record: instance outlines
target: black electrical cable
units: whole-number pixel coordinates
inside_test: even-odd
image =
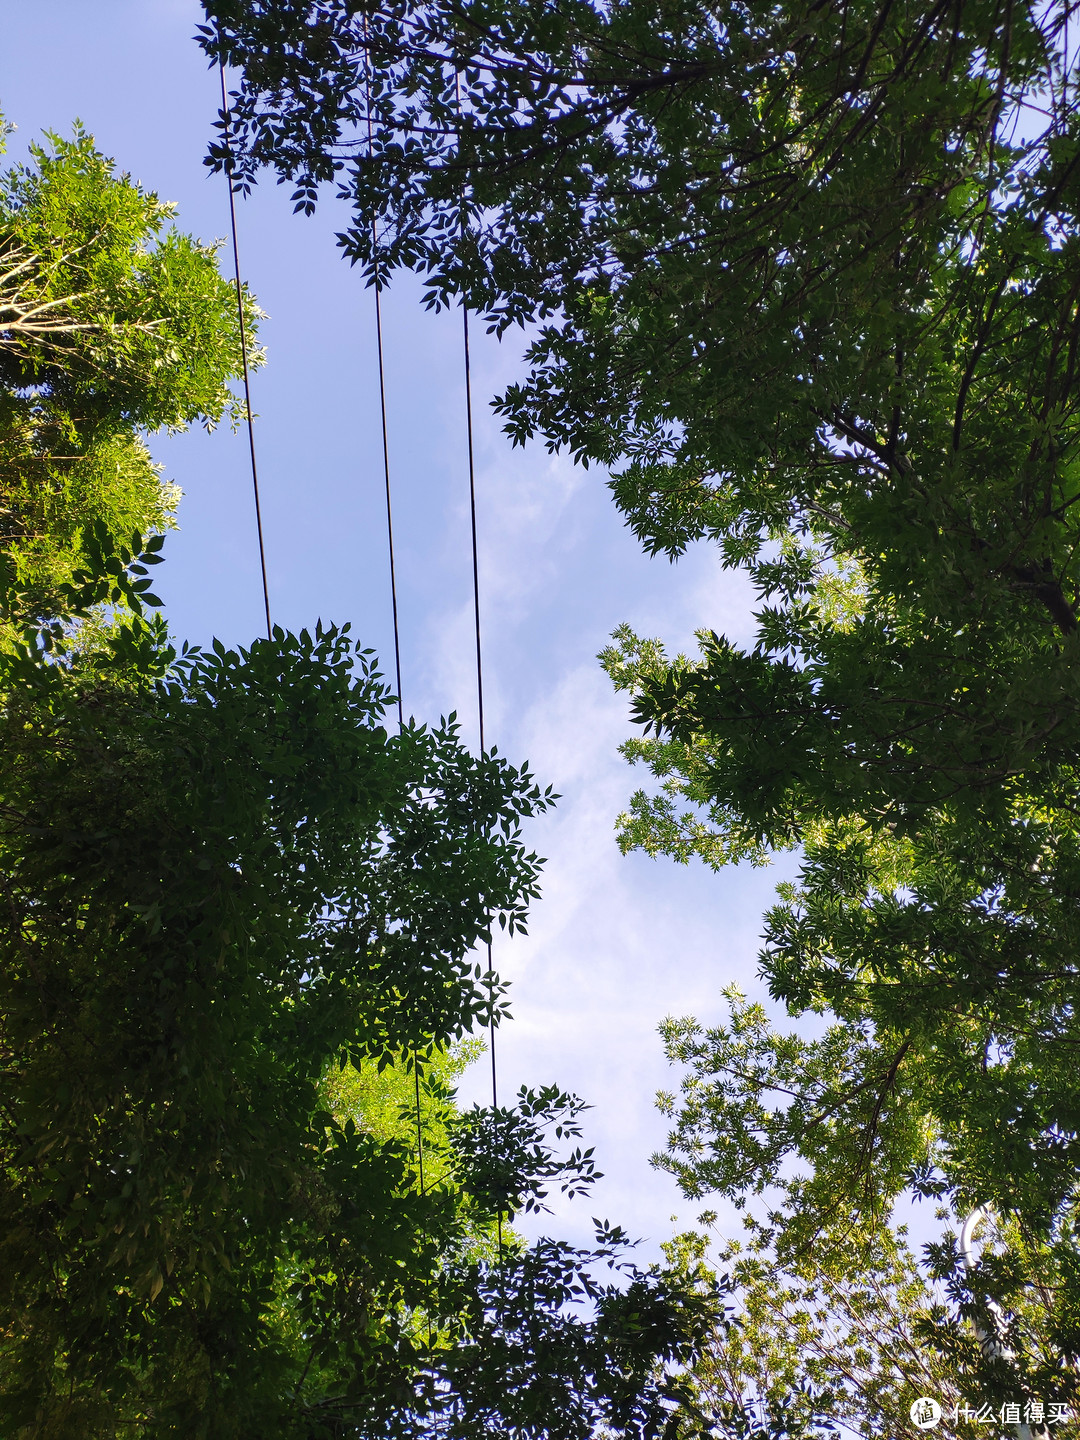
[[[462,300],[462,324],[470,509],[475,644],[479,740],[481,755],[486,751],[482,646],[481,633],[475,462],[468,304],[464,294]],[[486,976],[489,1000],[489,1043],[493,1118],[497,1126],[498,1089],[495,1030],[494,979],[492,943],[489,939],[487,943],[487,965]],[[503,1258],[502,1212],[497,1215],[497,1235],[500,1266]],[[455,72],[455,98],[459,119],[461,112],[460,72]],[[461,223],[463,237],[467,226],[463,200]]]
[[[378,373],[388,555],[391,593],[399,735],[404,728],[399,614],[397,596],[390,465],[381,302],[378,268],[376,222],[372,221],[373,254],[375,258],[375,307]],[[412,1056],[419,1190],[422,1197],[426,1193],[425,1158],[420,1083],[420,1069],[415,1045]],[[429,1313],[427,1327],[428,1351],[433,1351],[433,1327]],[[368,92],[368,130],[369,152],[371,143],[370,92]]]
[[[382,318],[378,263],[378,240],[376,220],[372,220],[372,249],[374,266],[377,355],[388,553],[391,594],[399,733],[404,729],[399,614],[397,596],[391,485]],[[420,1072],[415,1045],[412,1054],[419,1190],[422,1196],[426,1193],[424,1144],[420,1086]],[[373,150],[370,97],[370,84],[366,76],[367,128],[369,159]],[[428,1320],[428,1350],[433,1350],[433,1330],[429,1313]]]
[[[477,517],[473,417],[471,377],[471,358],[467,304],[462,300],[464,369],[470,509],[475,647],[479,738],[481,754],[486,751],[484,709],[484,692],[480,605]],[[497,1125],[498,1089],[495,1028],[494,979],[492,943],[487,941],[487,968],[486,973],[489,1001],[489,1043],[492,1099],[492,1108]],[[497,1214],[497,1234],[500,1265],[503,1257],[502,1212]]]
[[[397,595],[389,452],[381,297],[381,278],[379,272],[377,221],[372,217],[372,245],[378,373],[385,502],[394,644],[395,674],[399,731],[404,727],[403,711],[399,616]],[[366,77],[367,132],[369,160],[373,152],[373,142],[370,94],[370,82]]]
[[[471,362],[468,315],[467,305],[462,304],[464,368],[471,534],[474,615],[479,740],[481,752],[485,751],[485,734],[483,672],[480,614],[477,525],[473,423],[471,380]]]
[[[380,408],[387,534],[393,626],[396,688],[399,731],[404,727],[403,710],[399,619],[396,578],[388,436],[381,300],[378,276],[376,269],[375,296],[375,308]],[[373,242],[375,227],[373,222]]]
[[[248,360],[247,336],[238,247],[235,196],[233,186],[233,165],[229,140],[230,128],[230,114],[226,85],[224,59],[219,60],[219,67],[225,146],[225,171],[228,182],[231,232],[238,319],[242,356],[242,367],[249,448],[267,634],[267,639],[272,639],[272,629],[254,433]]]
[[[374,260],[374,335],[379,366],[379,417],[383,438],[383,487],[386,492],[386,547],[390,562],[390,607],[393,613],[393,667],[397,692],[397,733],[405,729],[405,703],[402,699],[402,637],[397,610],[397,569],[393,552],[393,505],[390,499],[390,429],[386,422],[386,362],[383,358],[383,300],[379,280],[379,233],[372,219],[372,253]],[[420,1194],[425,1194],[427,1188],[423,1172],[423,1117],[420,1111],[420,1068],[416,1060],[416,1048],[413,1046],[412,1061],[413,1087],[416,1099],[416,1155],[419,1170]],[[366,78],[367,120],[367,154],[372,157],[372,89]]]
[[[234,169],[228,141],[230,114],[223,58],[219,63],[222,104],[222,118],[225,128],[225,167],[229,188],[231,234],[242,356],[245,402],[264,603],[268,638],[272,638],[272,630],[251,401],[246,332],[232,173]],[[386,389],[380,290],[376,263],[375,306],[382,448],[395,658],[395,676],[399,730],[404,728],[399,615],[398,610],[386,399]],[[426,1193],[419,1068],[414,1049],[413,1059],[420,1193]],[[369,148],[372,140],[370,112],[368,118]],[[373,240],[377,237],[373,221]]]

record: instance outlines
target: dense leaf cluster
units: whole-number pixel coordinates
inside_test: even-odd
[[[473,1107],[462,1113],[451,1129],[450,1142],[471,1197],[493,1214],[540,1211],[552,1181],[559,1180],[561,1192],[570,1198],[583,1193],[601,1176],[596,1170],[592,1148],[577,1147],[567,1156],[558,1156],[548,1143],[547,1134],[552,1130],[556,1140],[581,1137],[579,1116],[586,1107],[576,1096],[568,1095],[552,1085],[533,1091],[522,1085],[514,1107]]]
[[[956,1379],[977,1343],[969,1328],[955,1327],[955,1353],[943,1358],[940,1344],[927,1343],[927,1329],[940,1336],[941,1306],[934,1314],[928,1302],[924,1278],[900,1235],[881,1228],[856,1267],[807,1266],[791,1271],[771,1249],[767,1226],[722,1245],[712,1263],[725,1267],[725,1280],[739,1295],[738,1313],[719,1325],[692,1368],[694,1403],[714,1417],[718,1435],[737,1437],[868,1440],[886,1434],[898,1440],[917,1440],[922,1432],[911,1419],[911,1402],[921,1396],[935,1396],[947,1417],[965,1401]],[[683,1273],[703,1264],[709,1248],[704,1234],[688,1231],[664,1246],[670,1262]]]
[[[549,1183],[578,1193],[595,1177],[590,1151],[559,1160],[544,1134],[575,1138],[581,1102],[549,1086],[499,1110],[456,1112],[437,1063],[450,1040],[502,1013],[501,989],[470,956],[495,919],[520,930],[539,864],[519,839],[520,822],[551,803],[523,769],[460,749],[453,720],[432,732],[410,723],[391,736],[381,722],[392,696],[345,630],[275,634],[246,650],[172,651],[161,621],[134,618],[108,637],[103,651],[65,646],[64,630],[30,628],[4,664],[0,841],[5,896],[0,1017],[1,1173],[0,1418],[13,1435],[418,1436],[436,1422],[450,1435],[590,1435],[599,1422],[624,1435],[694,1434],[677,1379],[723,1310],[721,1291],[704,1272],[640,1271],[618,1259],[626,1236],[606,1230],[597,1251],[493,1241],[492,1220],[540,1205]],[[407,1057],[434,1070],[389,1123],[363,1101],[377,1072]],[[106,555],[108,582],[139,568],[138,548]],[[603,1261],[625,1275],[604,1286],[591,1273]],[[95,604],[99,586],[88,579],[82,603]]]
[[[49,135],[49,146],[32,145],[30,162],[0,174],[0,540],[28,598],[34,596],[41,615],[66,602],[64,590],[79,568],[101,573],[94,535],[102,526],[113,537],[161,530],[171,524],[179,492],[154,465],[142,436],[163,427],[178,430],[197,419],[210,426],[233,415],[235,402],[228,383],[242,372],[236,292],[218,272],[215,251],[168,225],[175,208],[142,189],[95,149],[92,138],[77,127],[72,140]],[[254,335],[258,310],[245,296],[248,336]],[[248,365],[261,364],[261,349],[248,343]],[[0,622],[0,635],[11,641],[11,625]]]
[[[77,1383],[99,1392],[145,1389],[160,1424],[169,1412],[164,1376],[174,1376],[181,1416],[229,1408],[235,1385],[280,1393],[273,1307],[294,1294],[310,1346],[338,1345],[359,1368],[377,1346],[394,1298],[434,1261],[458,1222],[445,1193],[412,1195],[405,1155],[319,1108],[318,1083],[329,1061],[346,1052],[363,1064],[465,1032],[490,1006],[467,954],[498,912],[514,927],[535,884],[536,861],[517,841],[518,820],[546,803],[524,772],[462,752],[452,726],[390,737],[381,723],[386,689],[342,631],[258,641],[249,651],[188,652],[156,685],[118,685],[105,675],[24,657],[11,667],[4,721],[3,837],[6,955],[3,971],[5,1137],[4,1308],[12,1318],[4,1374],[13,1416],[25,1420],[50,1392]]]

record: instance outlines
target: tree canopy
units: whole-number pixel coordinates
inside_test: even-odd
[[[58,588],[70,582],[99,530],[123,539],[170,526],[179,493],[152,462],[144,436],[161,428],[178,430],[199,419],[209,427],[235,415],[235,400],[228,383],[241,375],[242,361],[235,289],[219,274],[214,250],[168,225],[176,208],[143,190],[95,148],[92,138],[77,126],[71,140],[50,134],[48,147],[32,144],[29,161],[0,175],[0,498],[3,548],[27,597],[33,587],[42,615],[58,604]],[[249,338],[257,331],[258,307],[245,295]],[[259,346],[249,342],[249,366],[262,363]]]
[[[752,577],[760,597],[757,643],[743,648],[705,629],[698,657],[669,657],[658,643],[623,630],[605,661],[647,732],[627,748],[662,784],[637,797],[623,825],[624,843],[716,864],[801,846],[802,874],[769,915],[761,966],[771,994],[794,1014],[827,1016],[828,1036],[796,1054],[782,1037],[762,1040],[761,1073],[731,1082],[697,1140],[722,1148],[727,1126],[760,1122],[759,1170],[719,1170],[708,1183],[749,1190],[801,1159],[810,1214],[790,1218],[792,1243],[849,1217],[880,1225],[905,1186],[946,1195],[959,1214],[984,1202],[1017,1227],[1028,1267],[1013,1299],[1047,1267],[1049,1368],[1068,1391],[1076,1338],[1077,1006],[1077,501],[1080,141],[1070,4],[964,0],[621,3],[354,5],[341,0],[232,0],[206,5],[205,48],[241,69],[228,128],[210,154],[219,166],[228,147],[244,182],[269,165],[308,209],[331,180],[354,209],[341,244],[375,278],[403,265],[427,275],[433,304],[459,296],[501,333],[518,321],[537,325],[526,376],[495,402],[515,441],[537,436],[611,470],[613,497],[647,550],[674,557],[703,537]],[[716,1067],[730,1074],[733,1039],[717,1037]],[[759,1092],[781,1082],[764,1113]]]
[[[521,1091],[513,1105],[462,1110],[454,1102],[457,1044],[505,1012],[504,988],[474,958],[495,923],[521,930],[541,867],[520,829],[553,802],[523,766],[463,749],[453,715],[434,727],[384,724],[394,697],[347,626],[274,633],[244,649],[175,647],[150,586],[174,496],[162,486],[142,436],[151,429],[225,417],[240,355],[235,299],[209,249],[173,232],[152,244],[170,210],[129,182],[80,133],[7,176],[0,230],[6,267],[0,314],[0,415],[8,525],[0,540],[0,882],[0,1430],[13,1437],[87,1440],[146,1435],[326,1440],[365,1435],[529,1436],[652,1435],[686,1430],[676,1411],[682,1375],[722,1308],[720,1289],[706,1273],[634,1267],[622,1231],[603,1224],[594,1251],[546,1241],[528,1250],[501,1222],[542,1204],[551,1187],[579,1194],[596,1176],[591,1150],[574,1147],[583,1102],[551,1085]]]
[[[495,1248],[494,1221],[542,1202],[548,1187],[585,1188],[593,1165],[579,1150],[560,1160],[543,1137],[547,1123],[573,1137],[579,1102],[550,1088],[495,1111],[458,1111],[439,1076],[439,1052],[501,1004],[469,953],[497,916],[515,929],[536,886],[537,860],[519,841],[519,821],[549,803],[524,770],[462,750],[453,725],[388,734],[381,720],[389,697],[366,655],[340,630],[275,636],[243,651],[171,654],[161,628],[133,618],[100,651],[17,653],[5,669],[4,798],[3,1137],[0,1414],[13,1435],[419,1435],[438,1419],[443,1433],[588,1436],[601,1420],[619,1434],[655,1433],[670,1422],[676,1376],[710,1330],[719,1295],[710,1279],[642,1272],[625,1259],[626,1236],[611,1231],[586,1253],[555,1242]],[[407,1064],[423,1066],[421,1114],[386,1113],[404,1095]],[[603,1262],[629,1274],[621,1284],[593,1278]]]
[[[221,1434],[232,1409],[246,1417],[261,1394],[268,1425],[305,1370],[299,1344],[355,1378],[394,1340],[394,1302],[420,1304],[418,1285],[461,1222],[444,1186],[417,1195],[403,1147],[333,1118],[319,1092],[328,1064],[347,1054],[362,1067],[463,1034],[489,1005],[467,955],[496,912],[515,925],[535,882],[535,863],[516,839],[518,819],[544,804],[528,777],[495,759],[471,760],[452,729],[389,736],[381,723],[387,692],[344,634],[329,631],[184,657],[156,687],[117,685],[76,667],[28,668],[6,697],[3,849],[8,893],[3,1006],[6,1036],[5,1307],[12,1318],[4,1373],[13,1420],[22,1424],[57,1394],[90,1403],[120,1396],[128,1425],[146,1412],[159,1427]],[[279,1310],[297,1334],[280,1335]]]

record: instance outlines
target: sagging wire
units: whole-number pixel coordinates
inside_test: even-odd
[[[378,375],[388,554],[392,610],[398,721],[399,733],[404,729],[399,615],[397,594],[387,410],[381,298],[381,280],[379,272],[377,222],[372,218],[372,245]],[[414,1047],[413,1060],[419,1179],[421,1195],[426,1192],[419,1075],[416,1052]],[[369,160],[373,154],[373,140],[369,76],[365,75]],[[370,65],[370,51],[366,54]]]
[[[404,727],[399,612],[398,606],[386,394],[386,388],[377,223],[373,215],[371,227],[378,377],[387,539],[393,630],[398,723],[400,733]],[[422,1195],[426,1192],[419,1075],[416,1052],[414,1047],[413,1062],[415,1089],[415,1109],[420,1190]],[[369,162],[374,152],[371,112],[370,57],[365,23],[365,79],[366,119]]]
[[[388,555],[391,593],[398,723],[400,734],[404,728],[399,616],[397,594],[386,398],[386,389],[380,288],[376,260],[375,308],[378,373]],[[415,1046],[412,1058],[413,1062],[415,1095],[415,1113],[420,1194],[426,1194],[419,1068]],[[375,241],[375,225],[373,220],[373,249]],[[370,114],[368,120],[370,143]]]
[[[478,542],[470,346],[468,306],[463,297],[462,306],[463,330],[463,360],[465,392],[471,540],[479,744],[482,756],[486,750],[484,710],[484,694],[478,551]],[[494,979],[492,942],[489,938],[487,942],[487,965],[486,974],[489,1002],[489,1044],[493,1117],[497,1126],[498,1087],[495,1028]],[[497,1235],[500,1266],[503,1260],[503,1237],[502,1212],[497,1212]]]
[[[471,360],[468,300],[463,291],[461,304],[470,514],[471,546],[479,743],[482,756],[486,752],[483,668],[479,575],[474,433],[471,374]],[[497,1128],[498,1087],[495,1030],[494,981],[492,942],[489,938],[487,942],[487,959],[486,978],[489,1002],[489,1043],[493,1121]],[[455,67],[455,100],[460,132],[461,110],[461,71]],[[498,1256],[501,1269],[504,1251],[502,1213],[497,1212]],[[463,241],[468,232],[463,193],[460,223]]]
[[[242,366],[246,419],[258,541],[267,638],[273,639],[271,617],[254,432],[248,359],[247,331],[244,307],[238,244],[238,235],[233,178],[233,163],[230,138],[231,117],[226,84],[223,51],[219,63],[219,71],[221,94],[221,113],[224,141],[224,165],[229,191],[230,221],[238,320],[242,357]],[[219,31],[219,47],[222,43]]]
[[[251,399],[246,322],[244,313],[231,149],[229,142],[230,115],[223,57],[218,61],[225,142],[225,171],[229,187],[230,222],[239,330],[241,343],[245,406],[267,636],[273,639]],[[375,310],[381,434],[394,645],[396,700],[400,734],[404,727],[399,612],[398,608],[393,520],[380,281],[378,271],[376,226],[374,219],[372,225],[375,262]],[[413,1064],[419,1188],[422,1196],[426,1193],[425,1165],[419,1068],[415,1047],[412,1058]],[[372,135],[369,103],[368,138],[370,151]],[[431,1337],[429,1320],[429,1349]]]
[[[229,139],[231,120],[223,56],[219,61],[226,175],[229,187],[230,222],[238,319],[241,343],[245,406],[267,636],[273,638],[250,387],[246,321],[244,313],[233,178],[233,164]],[[399,610],[397,592],[384,348],[378,251],[377,221],[372,220],[376,337],[383,472],[394,643],[395,677],[399,733],[404,727]],[[479,576],[479,552],[476,495],[475,453],[468,304],[462,299],[462,329],[469,495],[473,603],[479,743],[482,756],[486,751],[483,662]],[[488,939],[486,972],[489,1000],[489,1045],[492,1103],[493,1112],[499,1103],[495,1025],[493,949]],[[422,1196],[426,1191],[419,1065],[414,1048],[413,1061],[419,1185]],[[374,156],[369,76],[366,80],[368,157]],[[503,1220],[501,1211],[496,1216],[499,1263],[501,1267],[504,1253]],[[460,80],[456,81],[460,106]],[[429,1316],[429,1349],[431,1344]]]
[[[388,426],[377,221],[373,214],[371,227],[377,359],[388,559],[391,596],[398,723],[400,735],[404,728],[403,699],[399,611],[398,607]],[[412,1055],[419,1194],[426,1195],[425,1156],[418,1056],[414,1045]],[[374,152],[371,110],[370,73],[370,51],[365,23],[365,88],[368,155],[370,162]],[[428,1355],[434,1350],[434,1331],[429,1307],[427,1326]]]

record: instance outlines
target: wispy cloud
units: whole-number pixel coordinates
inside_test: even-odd
[[[496,942],[496,968],[512,982],[513,1019],[496,1037],[501,1095],[506,1098],[520,1085],[555,1081],[592,1103],[585,1127],[605,1176],[591,1202],[555,1203],[556,1217],[529,1222],[528,1233],[553,1228],[585,1242],[595,1213],[646,1237],[649,1255],[671,1233],[673,1213],[689,1224],[700,1207],[683,1202],[671,1178],[648,1167],[648,1155],[664,1143],[665,1123],[654,1106],[655,1091],[672,1083],[655,1028],[667,1012],[717,1016],[720,986],[733,980],[754,992],[761,909],[770,901],[777,873],[740,871],[722,875],[618,853],[613,824],[636,781],[617,748],[630,731],[627,698],[614,693],[594,657],[620,619],[667,639],[672,649],[692,647],[694,630],[705,625],[745,639],[751,630],[749,587],[721,569],[715,554],[700,546],[675,567],[645,559],[613,510],[601,476],[575,468],[564,458],[511,452],[489,417],[480,422],[481,578],[489,734],[511,758],[528,757],[539,779],[561,793],[557,811],[532,825],[528,840],[547,858],[542,899],[534,909],[529,936]],[[472,612],[468,601],[433,617],[426,649],[427,700],[471,695],[473,689]],[[463,1087],[468,1098],[487,1098],[487,1067],[477,1066]],[[465,513],[461,502],[450,547],[459,544]]]

